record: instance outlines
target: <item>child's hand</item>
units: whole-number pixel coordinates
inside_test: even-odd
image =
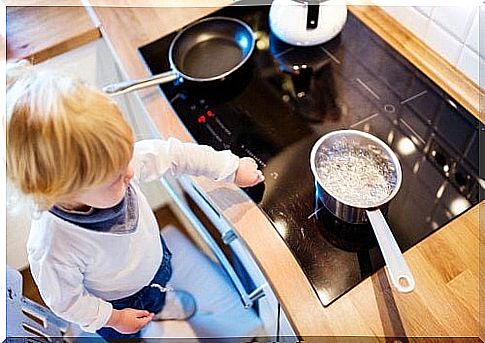
[[[107,327],[111,327],[121,333],[126,334],[136,333],[148,324],[153,318],[154,314],[144,310],[140,310],[129,308],[124,309],[120,310],[113,309],[112,314],[106,325]]]
[[[248,157],[244,157],[239,160],[239,167],[236,172],[235,183],[240,187],[248,187],[253,186],[263,181],[264,181],[264,177],[262,173],[258,168],[257,163],[252,158]]]

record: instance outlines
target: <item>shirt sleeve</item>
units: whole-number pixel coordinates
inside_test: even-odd
[[[84,331],[91,332],[95,332],[106,324],[110,317],[112,312],[112,305],[108,302],[89,294],[83,285],[83,276],[78,266],[72,265],[51,256],[47,253],[39,251],[29,251],[29,261],[32,274],[43,299],[46,304],[56,315],[65,320],[79,325]]]
[[[135,177],[141,182],[148,182],[160,178],[168,172],[175,176],[186,174],[196,176],[205,176],[216,181],[221,181],[234,182],[235,173],[239,165],[239,157],[235,155],[228,150],[220,151],[216,151],[212,147],[190,143],[183,143],[173,137],[168,140],[154,139],[139,141],[135,143],[134,156]]]

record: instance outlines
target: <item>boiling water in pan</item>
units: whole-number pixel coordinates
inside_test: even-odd
[[[331,147],[321,146],[317,152],[316,157],[316,168],[321,184],[326,191],[339,200],[351,206],[363,208],[371,207],[382,202],[391,194],[397,183],[397,175],[395,166],[392,160],[378,147],[370,143],[360,143],[350,140],[344,138],[334,143]]]

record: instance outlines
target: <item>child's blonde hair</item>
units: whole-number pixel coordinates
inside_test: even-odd
[[[58,202],[67,200],[69,196],[84,189],[107,181],[121,169],[127,166],[132,156],[134,139],[130,128],[116,104],[104,94],[79,80],[53,71],[39,71],[25,62],[7,65],[7,93],[6,98],[7,132],[7,175],[11,182],[23,193],[30,196],[41,209],[48,209]]]

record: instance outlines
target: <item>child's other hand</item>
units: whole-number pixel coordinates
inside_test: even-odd
[[[120,310],[113,309],[112,314],[106,325],[116,330],[121,333],[126,334],[136,333],[148,324],[153,318],[154,314],[144,310],[140,310],[129,308],[124,309]]]
[[[258,166],[255,160],[249,157],[244,157],[239,160],[239,166],[236,172],[235,183],[240,187],[248,187],[253,186],[263,181],[264,181],[264,177],[262,173],[258,168]]]

